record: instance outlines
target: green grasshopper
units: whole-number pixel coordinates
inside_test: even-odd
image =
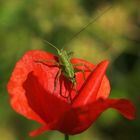
[[[55,91],[57,83],[57,80],[60,76],[62,72],[63,74],[68,80],[72,85],[72,88],[76,91],[77,95],[78,93],[76,89],[76,79],[75,72],[82,72],[83,76],[84,76],[84,80],[86,79],[85,76],[84,70],[82,69],[75,68],[75,66],[82,66],[86,67],[89,71],[92,71],[89,67],[84,64],[80,63],[76,64],[72,64],[70,60],[72,52],[68,52],[62,48],[63,49],[59,49],[54,46],[54,45],[47,41],[46,42],[57,50],[58,56],[58,62],[51,60],[36,60],[36,62],[51,62],[55,64],[55,65],[59,67],[59,70],[56,75],[54,85],[54,91]],[[68,100],[70,101],[70,93],[68,96]]]
[[[72,85],[72,89],[74,89],[78,95],[78,93],[76,89],[76,77],[75,73],[78,72],[82,72],[83,76],[84,76],[84,80],[86,80],[85,75],[85,73],[83,69],[79,69],[74,66],[83,66],[89,70],[90,72],[92,71],[87,65],[79,63],[80,64],[72,64],[70,60],[71,58],[71,52],[68,52],[62,48],[63,49],[59,49],[49,42],[45,40],[45,42],[46,42],[50,45],[57,50],[58,56],[58,62],[51,60],[37,60],[34,62],[41,62],[39,63],[47,62],[51,62],[55,64],[55,65],[59,67],[59,70],[56,75],[54,83],[54,91],[56,90],[56,86],[58,81],[58,79],[62,73],[65,76]],[[71,38],[71,40],[73,39],[85,29],[86,29],[86,27],[93,23],[96,20],[103,15],[106,11],[110,9],[112,7],[108,7],[110,8],[107,8],[104,12],[93,19],[86,25],[77,33]],[[67,97],[70,102],[71,102],[70,92]]]

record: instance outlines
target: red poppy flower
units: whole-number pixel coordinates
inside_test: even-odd
[[[110,99],[108,98],[110,91],[110,85],[108,80],[105,74],[106,69],[108,65],[108,60],[103,61],[97,65],[92,64],[84,60],[78,59],[72,59],[71,61],[73,64],[82,63],[94,71],[90,72],[85,66],[76,66],[80,69],[84,69],[86,78],[85,82],[82,72],[76,72],[76,89],[78,93],[77,95],[74,89],[71,92],[71,84],[66,77],[62,73],[58,79],[56,86],[56,88],[54,91],[54,83],[56,79],[56,75],[59,70],[59,67],[56,67],[52,62],[38,63],[34,62],[37,60],[49,60],[58,61],[57,57],[52,54],[46,52],[40,51],[28,51],[17,63],[12,75],[8,84],[8,90],[10,97],[11,105],[15,111],[23,115],[28,118],[36,121],[42,124],[42,127],[35,131],[31,133],[32,137],[44,131],[51,130],[57,130],[70,135],[77,134],[85,130],[91,126],[95,120],[99,117],[101,113],[109,108],[113,108],[120,112],[126,118],[131,120],[135,118],[135,110],[133,104],[129,101],[125,99]],[[68,98],[70,94],[71,103],[69,103]]]

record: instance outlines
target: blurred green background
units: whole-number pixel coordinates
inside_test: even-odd
[[[104,59],[110,59],[110,66],[107,72],[107,74],[110,80],[112,89],[110,97],[117,98],[127,98],[132,100],[136,106],[137,110],[137,118],[133,121],[129,121],[122,117],[120,114],[113,110],[109,110],[103,113],[92,127],[79,135],[70,137],[71,140],[140,140],[140,113],[139,109],[140,105],[140,30],[140,1],[138,0],[129,1],[125,0],[101,0],[99,1],[93,0],[21,0],[1,0],[0,3],[0,140],[29,140],[33,138],[28,136],[28,132],[37,128],[39,125],[33,121],[28,120],[22,116],[14,112],[10,107],[8,94],[6,89],[6,85],[16,63],[27,50],[38,49],[48,51],[52,53],[56,53],[55,50],[43,42],[43,40],[47,40],[59,48],[66,44],[65,48],[74,52],[74,57],[82,58],[94,63],[97,63]],[[63,140],[63,134],[54,131],[44,133],[34,138],[34,140]],[[95,21],[93,24],[88,27],[74,39],[70,40],[71,37],[76,33],[92,19],[99,15],[110,6],[112,6],[112,8]]]

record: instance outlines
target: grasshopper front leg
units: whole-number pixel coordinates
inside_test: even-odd
[[[57,66],[59,66],[59,63],[54,60],[36,60],[34,61],[38,63],[51,62],[53,63]]]
[[[53,94],[56,89],[56,85],[57,87],[58,80],[61,74],[61,70],[60,68],[55,77],[54,85],[54,89]]]

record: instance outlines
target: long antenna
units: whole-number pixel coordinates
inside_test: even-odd
[[[59,49],[53,45],[53,44],[46,40],[43,40],[44,42],[48,44],[54,48],[59,52]]]
[[[103,12],[99,14],[95,17],[92,19],[91,20],[88,24],[87,24],[78,32],[73,35],[72,38],[65,43],[64,44],[62,48],[65,46],[77,36],[83,31],[90,25],[93,23],[102,16],[113,7],[111,5],[110,7],[106,8]]]

